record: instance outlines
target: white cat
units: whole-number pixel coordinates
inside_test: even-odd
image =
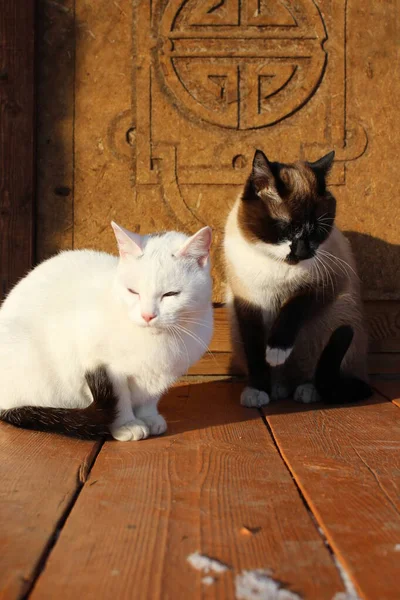
[[[211,229],[206,226],[191,237],[175,232],[144,236],[132,233],[112,222],[121,257],[88,250],[66,251],[42,263],[15,286],[0,308],[0,418],[13,424],[88,436],[104,433],[109,428],[113,437],[122,441],[137,440],[165,432],[167,424],[156,408],[161,395],[202,356],[211,339],[213,326],[209,256]]]

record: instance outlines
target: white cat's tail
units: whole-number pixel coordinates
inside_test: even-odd
[[[0,419],[16,426],[31,429],[62,433],[67,435],[91,439],[109,434],[109,425],[115,420],[117,413],[117,397],[114,392],[111,382],[104,367],[99,367],[94,371],[86,373],[85,378],[93,397],[93,402],[87,407],[83,409],[71,409],[29,406],[7,410],[0,414]]]

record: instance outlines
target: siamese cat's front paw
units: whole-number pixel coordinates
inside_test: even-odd
[[[148,426],[142,421],[138,419],[133,420],[121,425],[111,425],[110,430],[113,438],[119,441],[137,441],[142,439],[146,439],[150,435],[150,430]]]
[[[271,396],[273,400],[287,399],[288,398],[292,395],[293,390],[294,389],[287,386],[282,383],[277,383],[273,385],[272,384]]]
[[[150,435],[160,435],[164,433],[167,429],[167,424],[163,416],[159,414],[152,416],[142,417],[148,427],[150,431]]]
[[[294,396],[294,400],[300,402],[307,404],[317,402],[321,400],[321,398],[315,387],[313,383],[309,382],[298,386],[295,391]]]
[[[269,404],[270,400],[269,396],[266,392],[250,387],[246,387],[241,394],[240,401],[241,405],[248,407],[260,407]]]
[[[266,360],[269,365],[273,367],[278,366],[284,364],[292,352],[293,348],[289,348],[285,349],[277,347],[273,347],[267,346],[266,353]]]

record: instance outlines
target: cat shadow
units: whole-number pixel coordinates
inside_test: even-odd
[[[170,437],[196,430],[230,427],[233,424],[238,424],[261,419],[262,414],[266,417],[274,415],[300,413],[314,411],[339,410],[358,411],[362,406],[389,402],[386,398],[376,393],[369,399],[363,402],[345,405],[327,405],[322,402],[306,406],[291,399],[273,401],[261,410],[240,406],[240,395],[245,383],[244,381],[230,380],[224,380],[194,383],[174,388],[160,401],[160,413],[165,417],[168,424],[168,430],[162,437]]]
[[[398,299],[400,295],[399,283],[400,281],[400,244],[392,244],[381,239],[368,234],[352,231],[343,231],[343,232],[351,244],[356,260],[360,278],[363,285],[364,295],[365,299],[375,299],[379,300],[390,299]]]

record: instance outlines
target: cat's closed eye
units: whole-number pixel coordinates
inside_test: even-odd
[[[163,294],[162,297],[163,298],[167,297],[176,296],[180,294],[180,291],[170,291],[170,292]]]
[[[128,291],[132,294],[137,295],[139,294],[135,291],[129,288],[128,287]]]

